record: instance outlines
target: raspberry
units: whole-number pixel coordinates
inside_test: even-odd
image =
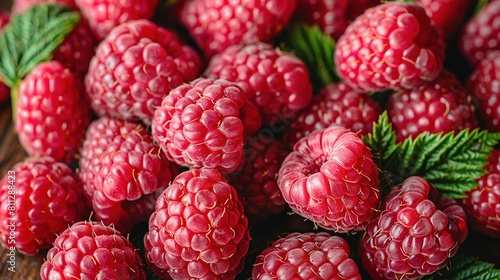
[[[42,156],[47,155],[52,157],[57,161],[71,162],[76,158],[84,138],[86,130],[91,120],[91,110],[84,98],[84,89],[82,83],[66,68],[58,61],[49,61],[38,65],[21,81],[17,103],[15,127],[22,145],[30,156]]]
[[[75,0],[13,0],[12,2],[12,6],[11,10],[12,14],[18,14],[23,12],[33,5],[35,5],[45,3],[54,3],[67,5],[70,8],[76,10],[78,9],[76,5]]]
[[[103,40],[114,28],[124,23],[132,21],[144,19],[147,20],[151,19],[160,0],[146,0],[148,1],[138,0],[119,1],[113,0],[74,0],[76,4],[81,11],[83,15],[88,22],[91,29],[96,37],[99,41]],[[160,38],[164,34],[160,34]]]
[[[276,181],[281,164],[289,152],[283,143],[268,136],[262,134],[250,138],[245,148],[245,162],[242,168],[238,171],[229,174],[228,181],[236,190],[244,206],[245,214],[249,221],[249,225],[252,226],[262,222],[269,218],[282,212],[285,208],[286,203],[283,198]]]
[[[157,200],[155,212],[151,216],[149,222],[149,231],[144,238],[147,260],[154,264],[157,268],[167,270],[173,279],[234,279],[237,274],[242,271],[245,257],[249,247],[250,238],[247,219],[244,215],[244,208],[235,190],[217,170],[208,168],[188,170],[178,175],[171,184]]]
[[[273,125],[293,116],[310,102],[312,95],[312,87],[308,70],[303,62],[291,54],[279,51],[269,44],[263,43],[257,43],[244,46],[231,46],[223,52],[213,57],[203,75],[204,77],[225,79],[236,83],[244,90],[248,100],[250,100],[259,107],[262,120],[264,125]]]
[[[1,78],[0,81],[0,104],[1,104],[9,99],[10,93],[10,88],[2,82],[1,83]],[[10,19],[10,15],[8,12],[4,11],[0,11],[0,31],[9,23]]]
[[[128,230],[133,225],[145,219],[142,215],[138,215],[137,211],[131,211],[131,208],[140,207],[148,214],[147,207],[151,198],[146,198],[157,190],[166,187],[178,172],[178,166],[168,161],[153,140],[148,130],[141,124],[105,117],[101,117],[90,124],[82,148],[79,164],[79,175],[82,180],[86,194],[91,203],[95,218],[107,224],[119,224]]]
[[[54,247],[48,251],[45,262],[41,265],[40,274],[42,280],[53,279],[98,279],[121,280],[125,279],[146,280],[146,274],[143,268],[143,263],[139,254],[129,240],[113,228],[97,222],[82,221],[74,224],[58,236],[54,242]]]
[[[334,56],[337,73],[348,83],[353,87],[367,91],[379,91],[390,89],[406,88],[411,89],[421,84],[425,81],[431,81],[437,77],[443,67],[445,46],[436,28],[432,26],[430,18],[426,15],[425,10],[419,5],[395,1],[373,7],[368,9],[348,26],[344,34],[339,38]]]
[[[467,81],[467,88],[474,97],[477,105],[478,119],[483,127],[491,131],[500,132],[500,51],[495,51],[490,53],[487,57],[478,62],[474,71],[469,77]]]
[[[475,65],[484,58],[486,57],[489,52],[496,50],[500,50],[500,1],[494,0],[488,3],[476,16],[469,20],[468,20],[463,29],[460,39],[459,45],[461,52],[471,65]]]
[[[299,140],[290,154],[285,158],[279,171],[278,185],[282,192],[284,199],[295,212],[313,221],[323,228],[339,232],[343,232],[363,230],[368,222],[374,215],[380,200],[380,194],[378,172],[369,149],[357,134],[341,126],[332,126],[328,128],[314,131],[308,136]]]
[[[182,42],[181,38],[172,31],[158,26],[148,20],[137,20],[125,23],[113,29],[107,38],[102,41],[97,48],[96,53],[89,66],[89,72],[85,79],[86,91],[91,101],[91,106],[99,116],[110,116],[134,121],[141,120],[146,124],[150,124],[155,108],[159,106],[163,97],[172,89],[197,77],[201,69],[201,59],[194,49]]]
[[[424,84],[413,89],[401,89],[395,92],[390,96],[387,107],[388,115],[391,122],[396,133],[398,142],[410,137],[413,138],[424,132],[433,133],[445,133],[453,131],[457,132],[464,129],[471,128],[475,128],[478,126],[475,115],[475,109],[468,91],[463,87],[453,74],[447,71],[443,71],[441,75],[435,80]]]
[[[309,280],[324,279],[347,279],[351,280],[358,279],[362,279],[358,271],[358,267],[354,260],[349,257],[350,253],[350,249],[348,244],[345,240],[338,236],[332,236],[326,232],[312,233],[301,233],[295,232],[275,241],[257,257],[252,273],[253,280],[276,279],[305,279]]]
[[[56,236],[65,230],[69,225],[89,217],[89,209],[85,202],[81,200],[83,196],[82,184],[75,173],[64,163],[55,161],[52,157],[29,158],[18,163],[9,171],[5,174],[0,186],[0,220],[1,224],[0,231],[0,242],[7,248],[14,246],[18,252],[27,255],[36,255],[40,250],[50,247]],[[12,243],[11,230],[15,231],[15,244]]]
[[[298,0],[298,5],[295,12],[297,18],[307,23],[319,26],[323,33],[330,35],[336,40],[342,35],[350,22],[360,15],[367,9],[380,4],[380,0],[360,0],[356,1],[340,0],[330,1],[332,0]]]
[[[252,106],[251,110],[257,110],[252,103],[247,102],[243,91],[235,84],[222,79],[214,80],[199,78],[190,83],[182,85],[174,89],[164,98],[160,107],[156,110],[153,121],[152,128],[154,139],[160,144],[168,159],[184,166],[196,168],[203,167],[216,168],[224,172],[231,172],[240,168],[243,158],[243,148],[246,134],[254,134],[260,127],[260,119],[257,114],[249,113],[252,118],[246,118],[244,107]]]
[[[207,58],[217,53],[221,52],[231,45],[244,45],[259,42],[268,42],[286,26],[290,19],[294,11],[297,4],[297,0],[290,0],[286,1],[278,0],[223,0],[219,1],[197,0],[191,0],[186,2],[181,11],[181,21],[204,53]]]
[[[327,85],[320,89],[317,95],[314,96],[312,102],[304,109],[288,124],[288,128],[284,133],[284,140],[288,147],[292,147],[301,138],[307,136],[312,132],[316,130],[326,128],[331,125],[341,125],[361,135],[365,135],[372,131],[373,126],[373,122],[376,122],[381,111],[381,107],[366,94],[362,94],[354,90],[344,82],[338,82],[340,83]]]
[[[486,172],[478,181],[479,186],[475,189],[467,193],[467,198],[463,199],[460,201],[467,213],[469,225],[471,229],[478,231],[482,233],[496,238],[500,238],[500,150],[493,150],[488,159],[488,163],[484,168]]]
[[[417,279],[430,274],[445,266],[450,258],[454,256],[467,235],[468,231],[465,211],[455,200],[445,197],[437,197],[439,192],[423,178],[414,176],[406,179],[403,183],[395,187],[387,196],[381,209],[380,215],[371,220],[367,227],[360,246],[360,252],[363,266],[374,279]]]

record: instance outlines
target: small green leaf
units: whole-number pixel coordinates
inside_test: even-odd
[[[33,6],[24,12],[13,17],[11,21],[0,34],[0,75],[5,84],[12,88],[16,86],[34,67],[40,63],[50,59],[53,51],[57,48],[80,20],[80,16],[78,12],[69,9],[66,5],[58,4],[41,4]]]
[[[429,280],[443,280],[447,279],[460,280],[496,280],[500,279],[500,270],[494,268],[494,264],[488,263],[480,260],[476,257],[466,255],[462,253],[463,254],[458,254],[451,259],[448,266],[436,272],[431,275],[424,278],[424,279]]]
[[[334,61],[334,55],[336,43],[332,37],[323,33],[319,27],[315,25],[307,25],[303,23],[294,22],[284,29],[280,38],[281,42],[277,45],[282,49],[295,55],[305,63],[310,73],[313,84],[321,86],[339,81],[335,68]]]

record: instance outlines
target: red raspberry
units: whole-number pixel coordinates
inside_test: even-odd
[[[78,9],[76,5],[75,0],[13,0],[12,2],[12,6],[11,10],[12,14],[18,14],[23,12],[29,8],[30,7],[34,5],[45,3],[53,3],[62,4],[66,5],[72,9],[76,10]]]
[[[374,279],[419,279],[436,271],[445,266],[450,258],[454,256],[467,235],[468,231],[465,211],[455,200],[445,197],[437,197],[439,192],[423,178],[414,176],[407,179],[390,192],[385,199],[379,216],[370,221],[367,227],[360,246],[360,252],[363,266]]]
[[[337,73],[348,83],[357,89],[379,91],[390,89],[406,88],[411,89],[427,81],[435,79],[443,68],[445,46],[436,28],[432,26],[430,18],[426,15],[425,10],[419,5],[395,1],[379,5],[367,10],[349,25],[345,32],[338,41],[334,57],[337,68]]]
[[[423,132],[434,133],[445,133],[453,131],[457,132],[463,129],[470,128],[475,128],[478,126],[475,115],[475,109],[468,91],[464,88],[451,72],[445,71],[435,80],[424,84],[413,89],[401,89],[395,92],[390,96],[387,107],[388,115],[390,120],[397,135],[397,140],[402,141],[407,138],[414,138]]]
[[[488,3],[478,14],[467,22],[463,29],[460,39],[460,44],[459,46],[462,53],[471,65],[475,65],[484,58],[486,57],[489,52],[496,50],[500,50],[500,1],[494,0]]]
[[[57,61],[49,61],[38,65],[20,82],[15,125],[21,143],[29,155],[34,156],[48,155],[59,161],[70,162],[76,158],[84,138],[86,130],[91,120],[91,110],[84,98],[84,89],[82,83],[70,71]]]
[[[116,27],[126,22],[144,19],[147,20],[151,19],[160,0],[146,0],[148,1],[138,0],[119,1],[113,0],[74,0],[83,15],[88,22],[91,29],[98,40],[102,40]],[[161,33],[159,38],[162,38]]]
[[[223,0],[219,1],[199,0],[191,0],[186,2],[181,11],[181,22],[187,29],[207,58],[217,53],[221,52],[231,45],[244,45],[259,42],[268,42],[286,26],[290,19],[294,11],[297,4],[297,0],[253,0],[249,1],[245,0]]]
[[[314,96],[312,102],[304,109],[288,124],[288,128],[284,133],[284,140],[288,147],[292,147],[301,138],[307,136],[312,132],[316,130],[326,128],[331,125],[341,125],[361,135],[365,135],[372,131],[373,123],[377,121],[378,117],[382,110],[380,106],[366,94],[362,94],[354,90],[347,84],[343,82],[338,82],[340,83],[327,85],[320,89],[317,95]]]
[[[345,240],[338,236],[333,236],[325,232],[313,233],[299,233],[295,232],[275,241],[257,257],[252,273],[253,280],[276,279],[305,279],[309,280],[332,279],[360,280],[362,279],[358,271],[358,267],[354,260],[349,257],[350,253],[350,249],[348,244]]]
[[[64,163],[55,161],[52,157],[29,158],[18,163],[9,171],[5,174],[0,186],[0,224],[0,242],[7,248],[14,246],[18,252],[28,255],[36,255],[40,250],[50,247],[56,236],[65,230],[70,225],[78,221],[83,220],[90,214],[89,209],[84,200],[82,200],[83,194],[82,185],[76,174]]]
[[[487,171],[482,177],[478,179],[479,186],[475,189],[467,193],[467,198],[460,201],[468,215],[468,220],[470,228],[495,238],[500,238],[500,150],[493,150],[488,160],[488,164],[483,168]]]
[[[79,175],[82,180],[88,198],[91,202],[95,218],[107,224],[121,224],[123,228],[130,229],[130,225],[136,224],[146,218],[129,210],[139,204],[148,213],[146,205],[151,203],[149,198],[145,198],[159,189],[165,188],[178,172],[178,166],[168,161],[153,140],[148,130],[140,124],[117,119],[102,117],[91,123],[88,129],[81,153],[79,164]]]
[[[314,131],[308,136],[299,140],[290,154],[285,158],[279,171],[278,184],[285,200],[295,212],[313,221],[323,228],[339,232],[363,230],[368,222],[374,215],[380,200],[380,194],[378,172],[369,149],[357,134],[341,126],[332,126],[328,128]]]
[[[10,88],[2,82],[0,77],[0,104],[1,104],[9,99],[10,95]],[[10,19],[10,15],[8,12],[4,11],[0,11],[0,31],[9,23]]]
[[[244,107],[252,106],[251,110],[256,111],[253,104],[246,101],[245,94],[236,84],[221,79],[217,80],[198,78],[190,83],[182,85],[174,89],[164,98],[160,107],[156,110],[152,125],[153,137],[160,144],[168,159],[184,166],[196,168],[203,167],[216,168],[224,172],[231,172],[240,168],[243,158],[243,148],[246,134],[254,134],[260,127],[260,118],[255,114],[250,113],[251,118],[245,117]]]
[[[139,254],[129,240],[113,228],[96,222],[81,221],[66,229],[62,234],[58,236],[54,243],[54,247],[48,251],[45,262],[41,265],[40,274],[42,280],[55,279],[98,279],[121,280],[127,279],[142,280],[147,279],[146,274],[143,268],[143,263]]]
[[[244,90],[248,99],[258,106],[264,125],[273,125],[293,116],[310,102],[312,95],[312,87],[308,70],[303,62],[291,54],[279,51],[270,44],[262,43],[256,43],[245,46],[233,46],[211,59],[208,66],[203,75],[209,78],[220,78],[235,82]]]
[[[229,174],[228,178],[228,182],[234,186],[244,206],[245,214],[249,221],[249,225],[252,226],[262,222],[269,218],[282,212],[285,208],[286,203],[284,200],[276,181],[281,164],[289,152],[283,143],[270,137],[265,134],[259,134],[250,138],[245,148],[245,162],[241,170]]]
[[[149,231],[144,238],[147,259],[159,268],[167,270],[173,279],[234,279],[237,274],[242,271],[245,257],[249,247],[250,238],[247,219],[244,215],[243,205],[239,199],[235,189],[227,183],[223,176],[215,169],[204,168],[188,170],[178,175],[172,183],[158,199],[156,205],[156,210],[151,216],[149,222]]]
[[[298,4],[295,13],[297,18],[307,23],[319,26],[323,33],[330,35],[336,40],[342,35],[350,22],[360,15],[367,9],[380,4],[380,0],[359,0],[355,1],[341,0],[298,0]]]
[[[125,23],[113,29],[107,38],[102,41],[97,48],[95,57],[91,61],[88,74],[85,79],[86,91],[91,101],[91,105],[98,115],[102,116],[106,115],[131,120],[140,120],[149,125],[155,110],[160,104],[163,97],[172,89],[197,77],[201,69],[201,59],[194,49],[182,42],[181,38],[174,32],[158,26],[148,20],[138,20]]]
[[[491,131],[500,132],[500,51],[493,51],[485,58],[480,61],[473,72],[469,77],[467,81],[467,88],[474,97],[477,105],[478,119],[483,127]]]

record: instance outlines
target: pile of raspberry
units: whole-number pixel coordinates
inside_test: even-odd
[[[165,4],[161,1],[63,0],[15,0],[11,13],[0,14],[0,26],[35,5],[54,2],[80,13],[81,21],[57,48],[49,60],[38,65],[12,90],[0,82],[0,102],[7,102],[9,90],[18,95],[13,126],[28,157],[4,175],[0,189],[0,244],[9,249],[10,231],[9,189],[14,175],[17,189],[16,251],[26,255],[41,255],[45,260],[39,271],[41,279],[149,279],[153,274],[164,279],[421,279],[447,266],[471,231],[497,238],[500,234],[500,184],[499,151],[493,152],[476,189],[461,201],[442,196],[425,178],[412,176],[386,192],[380,180],[381,171],[369,147],[363,141],[385,109],[399,142],[426,133],[444,133],[479,128],[500,131],[500,14],[500,1],[490,1],[476,16],[469,15],[473,0],[447,1],[362,1],[294,0],[183,0]],[[311,83],[314,73],[298,55],[279,46],[280,35],[288,26],[298,22],[316,26],[337,43],[332,58],[339,82],[319,85]],[[468,67],[465,74],[447,66],[448,48],[457,48]]]

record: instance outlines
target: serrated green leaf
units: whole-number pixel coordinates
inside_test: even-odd
[[[488,263],[480,260],[476,257],[466,255],[462,253],[463,254],[458,254],[451,259],[448,266],[436,272],[431,275],[424,278],[424,279],[429,280],[442,280],[446,279],[461,280],[496,280],[500,279],[500,270],[494,268],[494,264]]]
[[[313,84],[320,87],[331,83],[339,81],[334,64],[334,55],[336,43],[332,37],[323,33],[319,27],[315,25],[307,25],[303,23],[299,23],[295,22],[286,27],[282,32],[281,41],[278,46],[285,51],[292,53],[303,61],[306,65],[309,71]]]
[[[48,4],[46,3],[33,6],[25,11],[13,17],[10,22],[0,34],[0,75],[8,86],[12,88],[39,63],[46,61],[50,59],[53,51],[61,44],[64,39],[73,29],[80,19],[80,14],[76,11],[70,10],[66,5],[58,4]]]

